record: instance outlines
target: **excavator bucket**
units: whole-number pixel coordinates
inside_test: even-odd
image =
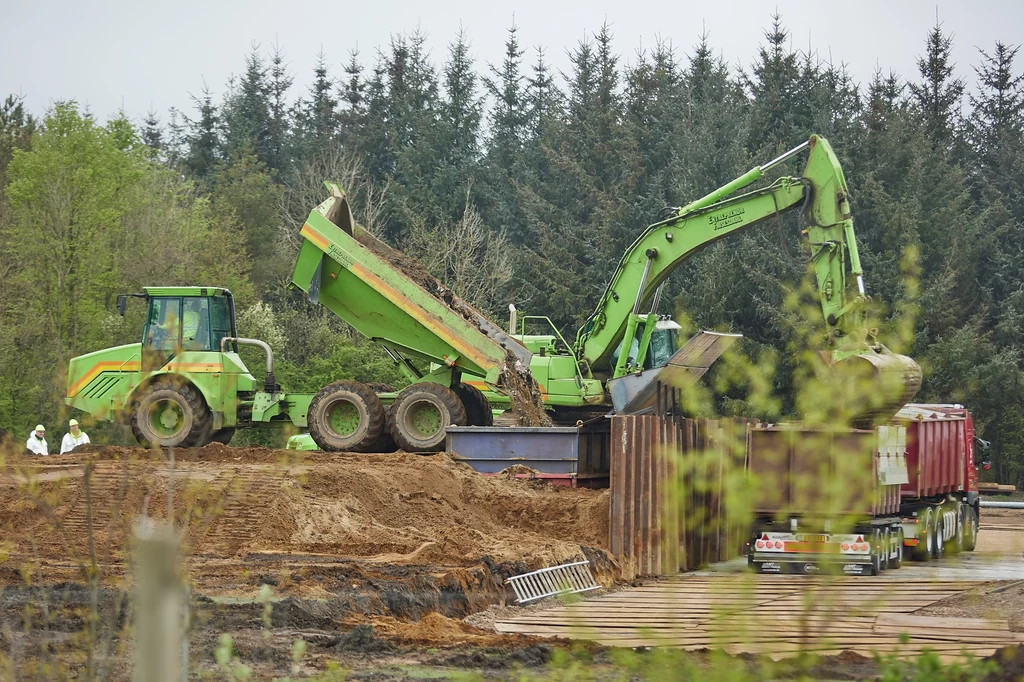
[[[912,400],[922,384],[922,369],[911,357],[894,353],[883,346],[878,346],[835,362],[830,362],[837,386],[843,397],[851,424],[856,427],[869,428],[873,425],[886,423],[901,409]]]
[[[610,380],[609,388],[615,412],[619,414],[645,414],[653,411],[659,384],[685,390],[695,384],[721,355],[743,335],[700,331],[672,356],[664,366]]]

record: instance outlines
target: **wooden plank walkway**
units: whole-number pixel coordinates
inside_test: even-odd
[[[963,650],[978,656],[990,655],[999,647],[1024,642],[1024,634],[1010,632],[1005,621],[960,621],[909,615],[937,601],[977,588],[984,588],[987,583],[974,581],[905,581],[885,579],[784,576],[717,576],[680,576],[543,610],[532,610],[495,624],[499,632],[591,640],[614,647],[670,646],[688,649],[720,648],[730,653],[762,653],[777,659],[807,650],[831,655],[849,649],[870,657],[872,651],[912,656],[924,648],[932,648],[944,659],[956,658]],[[909,635],[909,642],[900,643],[901,633]]]

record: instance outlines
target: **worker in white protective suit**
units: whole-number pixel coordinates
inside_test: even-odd
[[[26,448],[34,454],[44,456],[48,456],[48,447],[45,438],[45,429],[43,425],[39,423],[35,428],[29,437],[26,443]]]
[[[63,437],[61,445],[60,454],[71,452],[76,446],[90,443],[90,439],[86,433],[80,429],[79,424],[74,418],[69,421],[69,432]]]

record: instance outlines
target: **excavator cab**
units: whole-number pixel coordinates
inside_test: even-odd
[[[648,342],[644,343],[647,321],[643,321],[638,324],[632,340],[626,363],[629,373],[659,368],[665,366],[678,349],[677,336],[682,327],[668,316],[658,316],[651,314],[648,319],[654,318],[654,327],[650,332]],[[626,340],[623,340],[612,354],[613,363],[617,362]]]
[[[683,328],[672,319],[658,319],[655,324],[655,328],[651,335],[648,352],[644,360],[644,369],[652,369],[665,366],[678,349],[677,342],[678,332]]]

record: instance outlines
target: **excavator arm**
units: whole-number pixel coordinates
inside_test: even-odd
[[[659,288],[677,266],[707,245],[794,209],[800,209],[815,271],[822,310],[831,346],[837,350],[863,344],[866,336],[862,271],[856,246],[845,178],[835,155],[825,138],[814,136],[804,143],[767,164],[755,168],[721,188],[673,212],[672,216],[647,228],[625,252],[597,308],[578,333],[575,348],[578,357],[597,373],[618,377],[633,371],[643,358],[629,357],[628,344],[649,316],[639,312],[654,299]],[[781,177],[766,187],[737,195],[733,193],[759,180],[768,169],[807,149],[809,157],[801,177]],[[847,297],[847,265],[858,286],[855,295]],[[652,325],[645,325],[640,355],[646,351]],[[628,342],[615,359],[613,355],[624,339]]]

